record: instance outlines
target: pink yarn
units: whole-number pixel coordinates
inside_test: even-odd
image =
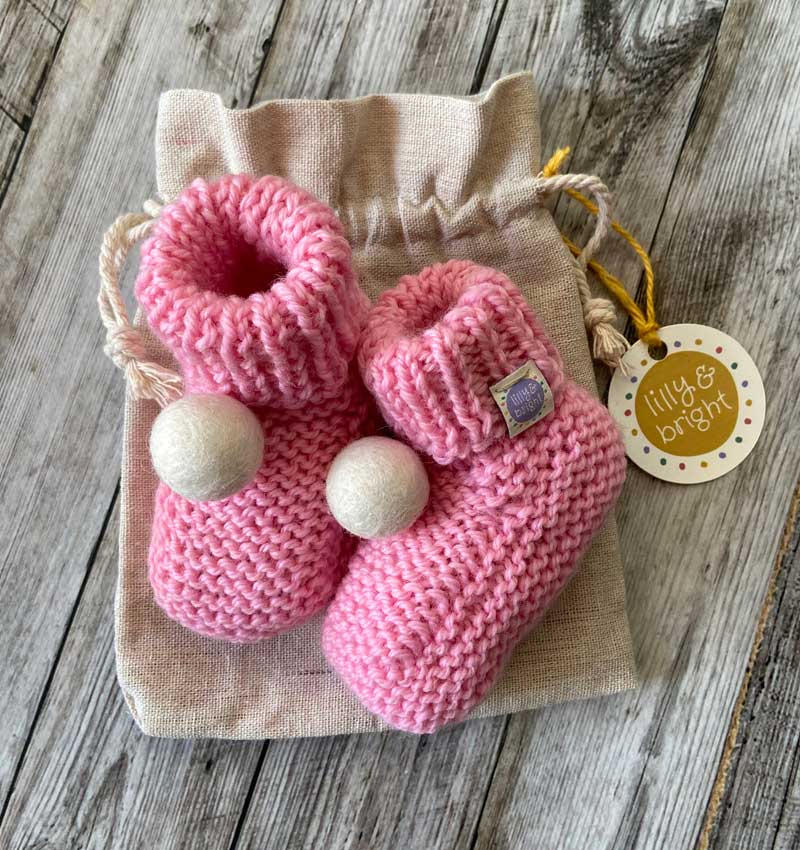
[[[209,184],[197,179],[175,202],[165,208],[144,248],[135,292],[152,328],[178,359],[187,391],[230,394],[253,408],[264,426],[265,448],[262,466],[253,483],[232,497],[214,502],[190,502],[161,483],[157,490],[149,556],[149,574],[157,603],[176,621],[204,635],[241,642],[258,640],[295,626],[323,608],[332,597],[353,546],[328,512],[323,491],[327,467],[341,448],[363,435],[369,404],[352,360],[369,305],[352,270],[350,249],[333,210],[281,178],[234,175]]]
[[[282,409],[300,409],[309,403],[338,397],[349,371],[368,306],[351,265],[351,250],[336,214],[329,207],[281,178],[269,176],[257,180],[245,175],[231,175],[211,184],[196,179],[175,203],[164,208],[151,238],[144,244],[136,292],[152,328],[179,360],[187,391],[230,394],[249,405],[266,405]]]
[[[429,467],[431,497],[426,511],[411,528],[385,540],[360,542],[326,617],[322,641],[328,660],[367,708],[395,727],[422,734],[462,718],[488,693],[517,642],[543,615],[575,571],[581,556],[617,499],[625,474],[624,449],[614,421],[598,400],[564,376],[560,356],[516,287],[501,272],[456,260],[401,279],[397,287],[380,298],[370,314],[358,354],[362,375],[388,423],[414,447],[434,458]],[[553,390],[555,411],[512,439],[488,388],[529,360],[535,362]]]

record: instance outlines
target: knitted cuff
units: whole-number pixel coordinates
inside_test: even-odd
[[[368,309],[368,301],[359,288],[351,263],[351,251],[333,210],[281,178],[230,175],[211,185],[197,179],[175,202],[164,208],[151,236],[144,244],[136,294],[152,329],[179,360],[187,392],[225,393],[251,405],[293,408],[337,396],[348,377],[348,371]]]
[[[443,465],[462,458],[508,436],[506,422],[489,389],[492,385],[531,360],[546,378],[555,399],[564,380],[560,356],[516,286],[498,271],[458,260],[426,268],[417,276],[403,277],[395,288],[381,296],[370,313],[359,351],[359,363],[364,381],[374,395],[387,422],[412,445]]]

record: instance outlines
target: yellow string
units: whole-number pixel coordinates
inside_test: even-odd
[[[612,228],[630,245],[641,261],[645,276],[645,314],[628,293],[621,281],[595,261],[589,261],[588,266],[606,288],[619,302],[629,315],[636,329],[638,337],[649,346],[660,345],[661,339],[657,332],[660,327],[655,317],[654,292],[654,274],[649,256],[633,235],[616,221],[611,221]],[[551,177],[557,174],[570,151],[569,146],[556,151],[542,170],[543,177]],[[573,189],[566,189],[567,194],[580,203],[593,215],[597,214],[598,208],[590,199]],[[581,249],[562,233],[562,238],[569,250],[577,257]]]

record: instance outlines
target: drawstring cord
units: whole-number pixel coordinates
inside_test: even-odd
[[[594,337],[594,356],[612,368],[619,368],[621,359],[630,345],[613,325],[615,314],[614,305],[607,299],[593,297],[586,280],[586,268],[591,269],[603,285],[618,301],[631,318],[639,338],[650,347],[660,345],[659,326],[655,316],[654,275],[649,255],[630,232],[610,217],[610,193],[598,178],[585,175],[560,175],[558,171],[571,150],[567,147],[557,150],[542,170],[540,184],[544,184],[546,192],[563,190],[580,203],[593,215],[597,216],[595,232],[582,250],[562,233],[562,239],[575,258],[577,282],[583,306],[585,325]],[[640,308],[629,294],[620,280],[591,258],[610,227],[630,245],[641,261],[645,277],[645,312]],[[595,196],[595,204],[581,192],[586,191]]]
[[[151,200],[144,203],[144,212],[122,215],[105,231],[99,257],[100,289],[98,296],[99,312],[106,330],[105,352],[116,365],[125,372],[130,388],[136,397],[155,400],[163,408],[181,396],[182,380],[180,374],[149,359],[141,333],[131,322],[120,289],[120,277],[127,255],[136,243],[148,236],[161,209],[161,205]]]

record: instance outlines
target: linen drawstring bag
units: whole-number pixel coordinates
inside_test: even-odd
[[[381,95],[341,101],[273,100],[246,110],[227,109],[216,94],[187,90],[167,91],[159,101],[156,147],[158,197],[168,203],[198,176],[211,181],[230,173],[276,174],[302,186],[336,210],[351,245],[361,287],[372,299],[406,275],[438,262],[458,257],[500,270],[518,285],[543,321],[573,380],[596,392],[586,326],[591,327],[601,355],[612,331],[610,305],[598,299],[589,302],[584,272],[567,250],[543,199],[566,185],[594,192],[603,206],[605,198],[597,178],[542,177],[537,98],[530,73],[503,78],[482,95],[464,98],[427,95]],[[205,638],[171,621],[154,603],[147,565],[156,479],[148,449],[148,438],[160,404],[142,397],[141,386],[156,374],[162,385],[175,363],[137,315],[135,328],[109,335],[109,349],[128,374],[122,467],[120,564],[115,607],[116,660],[120,685],[135,721],[146,734],[171,737],[261,738],[344,734],[382,729],[382,723],[365,709],[326,665],[320,644],[321,616],[294,630],[254,644],[241,645]],[[636,686],[615,525],[612,518],[596,536],[579,572],[543,621],[517,648],[499,683],[471,716],[478,717],[523,711],[559,701],[605,695]],[[151,204],[143,215],[128,216],[117,236],[125,248],[145,232],[159,205]],[[100,266],[121,262],[122,251],[106,251]],[[119,313],[114,302],[105,313]]]

